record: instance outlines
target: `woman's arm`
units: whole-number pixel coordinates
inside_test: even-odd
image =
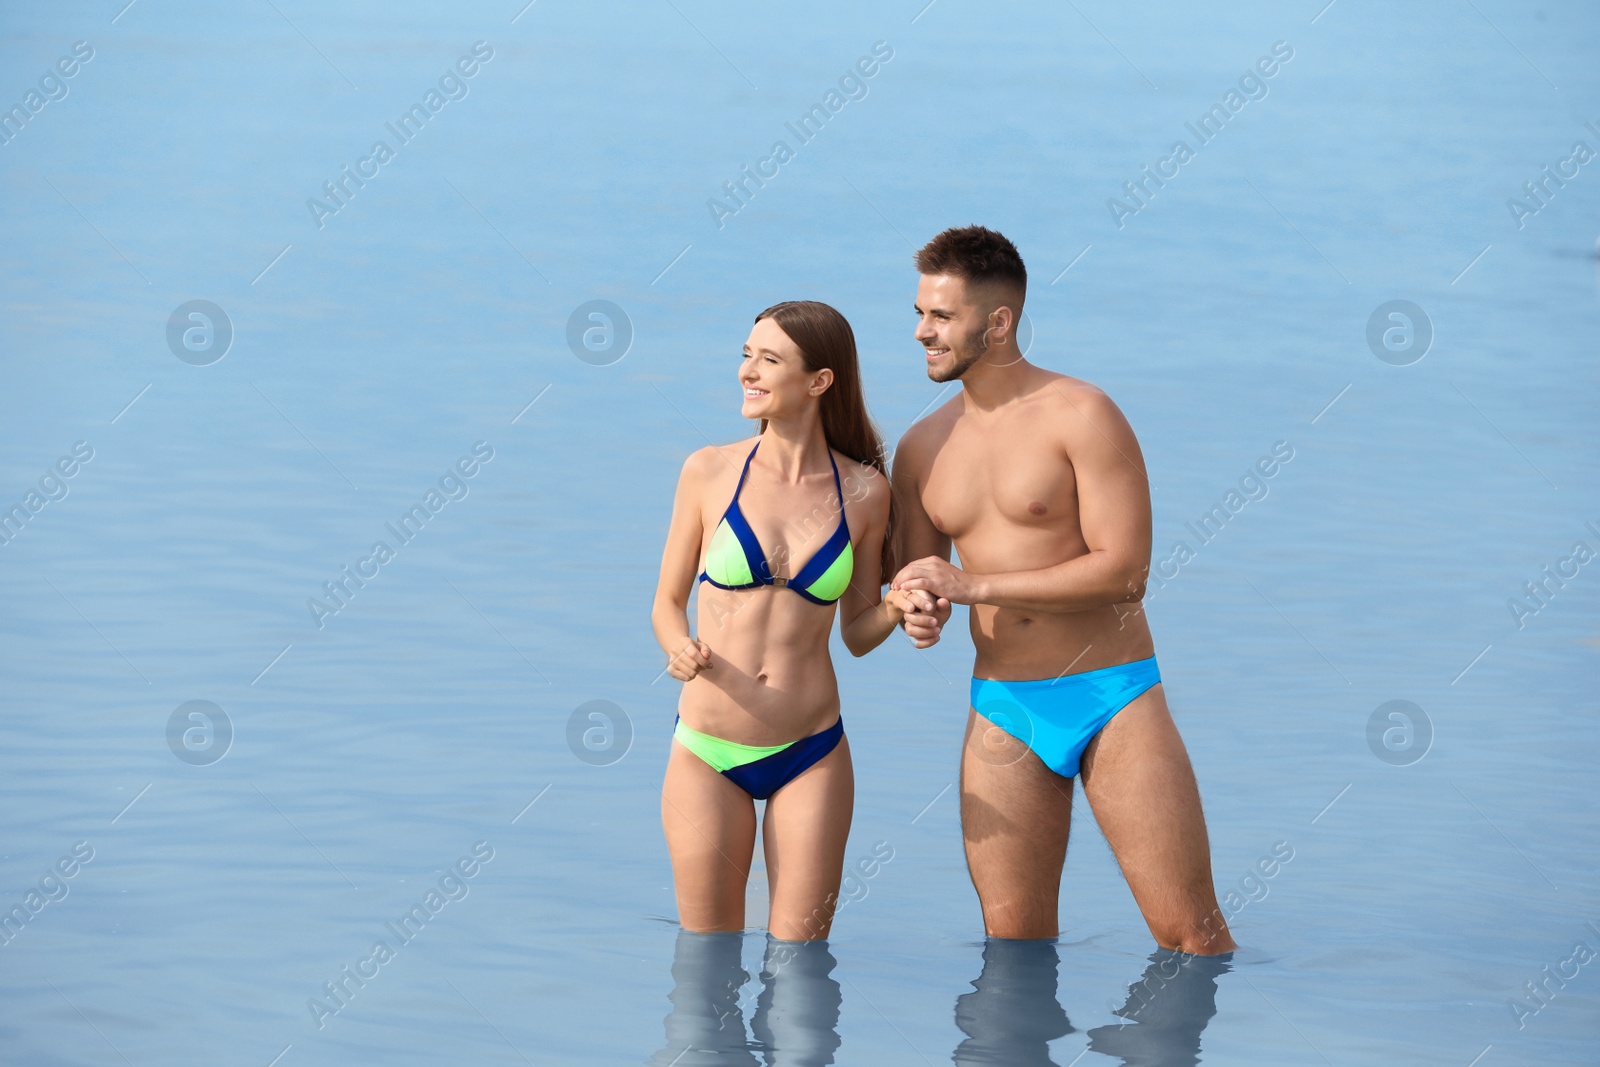
[[[907,591],[892,591],[886,599],[882,596],[883,580],[881,554],[889,517],[890,488],[885,478],[872,467],[860,467],[846,483],[851,487],[850,500],[859,516],[864,515],[866,525],[854,550],[854,563],[850,585],[844,597],[839,602],[842,639],[851,653],[859,658],[877,647],[900,624],[918,594]],[[918,641],[919,648],[935,643]]]
[[[687,604],[693,588],[703,536],[701,502],[707,464],[715,459],[714,451],[708,447],[692,454],[684,463],[677,486],[651,617],[654,634],[668,658],[668,672],[681,681],[690,681],[702,670],[711,670],[711,649],[692,637],[687,616]]]

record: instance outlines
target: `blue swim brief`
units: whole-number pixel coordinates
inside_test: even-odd
[[[988,721],[1024,743],[1054,772],[1068,778],[1078,775],[1082,753],[1088,744],[1118,712],[1161,680],[1155,656],[1143,660],[1046,680],[1007,681],[972,678],[970,693],[971,707]]]

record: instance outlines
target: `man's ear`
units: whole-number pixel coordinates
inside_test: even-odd
[[[1011,306],[1003,304],[989,313],[987,326],[990,331],[1001,330],[1003,335],[1009,336],[1014,343],[1016,339],[1015,332],[1016,316]]]
[[[834,372],[829,368],[824,368],[816,372],[808,388],[810,395],[815,396],[820,396],[831,386],[834,380]]]

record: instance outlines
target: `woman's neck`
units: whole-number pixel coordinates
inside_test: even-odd
[[[818,417],[813,415],[807,418],[791,420],[769,420],[760,438],[761,453],[766,463],[777,469],[783,481],[796,485],[802,476],[822,470],[829,470],[829,448]]]

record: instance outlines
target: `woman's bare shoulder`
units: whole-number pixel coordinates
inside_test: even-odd
[[[864,506],[870,514],[887,516],[891,492],[888,478],[875,467],[836,453],[845,500],[849,503]]]
[[[682,478],[700,483],[709,482],[727,474],[730,470],[736,475],[756,439],[752,438],[723,445],[708,445],[694,451],[685,459],[682,469]]]

